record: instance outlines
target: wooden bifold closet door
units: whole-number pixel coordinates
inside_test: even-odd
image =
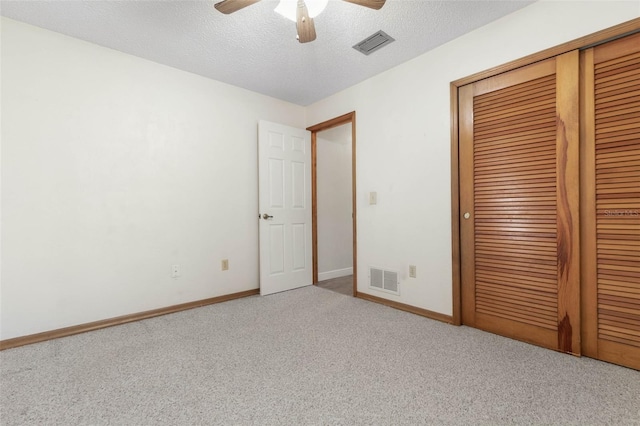
[[[583,324],[583,347],[585,355],[640,369],[640,33],[582,51],[582,137],[583,147],[581,193],[583,222],[582,270]]]
[[[553,349],[576,354],[581,352],[580,337],[579,193],[579,53],[575,51],[461,87],[459,91],[460,231],[462,299],[462,322],[467,325]]]

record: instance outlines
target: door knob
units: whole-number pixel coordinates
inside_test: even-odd
[[[274,217],[271,215],[269,215],[265,213],[265,214],[262,215],[262,218],[266,220],[266,219],[270,219]]]
[[[468,219],[470,218],[470,214],[469,212],[465,212],[463,216],[465,218],[463,219]]]

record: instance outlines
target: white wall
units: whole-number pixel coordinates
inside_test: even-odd
[[[452,314],[452,298],[450,150],[450,106],[449,85],[452,81],[557,45],[640,16],[640,2],[636,1],[540,1],[399,66],[308,107],[306,124],[313,125],[353,110],[357,112],[357,161],[358,291],[375,295],[444,314]],[[379,293],[368,288],[368,266],[375,266],[402,271],[400,296]],[[371,191],[378,191],[378,205],[369,206],[366,195]],[[417,265],[417,279],[407,278],[409,264]]]
[[[317,214],[318,236],[318,269],[319,281],[353,274],[352,204],[351,123],[331,130],[318,133],[316,149],[317,157],[317,197],[318,207]]]
[[[257,158],[257,120],[264,119],[303,128],[304,108],[65,36],[2,18],[2,117],[2,244],[1,321],[0,340],[122,315],[258,288]],[[182,266],[182,276],[173,280],[170,275],[172,263]],[[221,273],[220,261],[228,257],[231,270]]]
[[[371,293],[366,284],[368,265],[403,271],[400,296],[373,294],[450,315],[451,290],[449,82],[474,73],[640,16],[639,1],[541,1],[380,75],[315,104],[306,109],[11,20],[2,17],[1,135],[2,213],[0,308],[0,340],[258,287],[256,125],[259,118],[299,127],[316,124],[353,110],[357,111],[357,154],[359,291]],[[418,279],[406,279],[407,265],[417,264]],[[170,265],[181,264],[182,277],[170,279]],[[378,205],[369,207],[365,194],[378,191]],[[231,270],[220,272],[220,259],[229,258]]]

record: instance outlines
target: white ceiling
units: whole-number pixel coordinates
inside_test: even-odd
[[[213,6],[216,0],[158,0],[152,1],[130,0],[111,1],[95,0],[17,0],[1,0],[0,13],[4,16],[227,83],[304,106],[315,102],[419,55],[461,35],[532,3],[531,0],[452,0],[440,1],[388,0],[382,9],[377,11],[338,0],[331,0],[326,10],[314,20],[318,37],[314,42],[301,44],[296,41],[295,24],[274,12],[277,1],[265,0],[230,15],[222,15]],[[350,47],[381,29],[397,40],[368,57]]]

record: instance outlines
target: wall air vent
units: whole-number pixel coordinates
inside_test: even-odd
[[[371,267],[369,276],[370,280],[370,284],[369,285],[371,288],[399,295],[399,288],[398,273],[394,271],[384,270],[385,269]]]
[[[353,46],[353,48],[366,55],[368,55],[381,48],[389,44],[395,40],[383,31],[379,31],[368,37],[362,41]]]

